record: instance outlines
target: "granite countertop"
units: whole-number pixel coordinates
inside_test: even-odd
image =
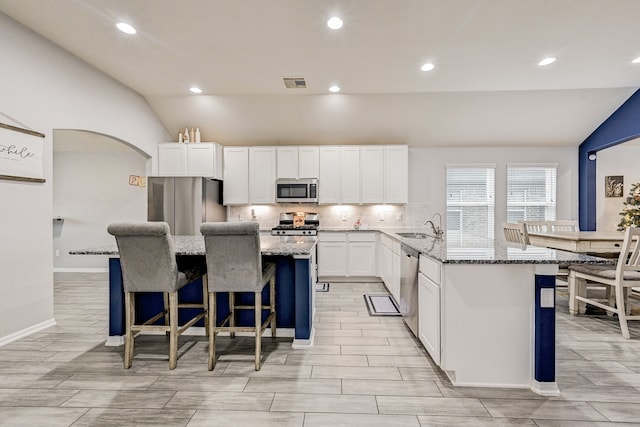
[[[316,237],[298,236],[273,236],[261,234],[260,238],[262,255],[271,256],[309,256],[316,243]],[[204,241],[203,236],[174,236],[175,251],[177,255],[205,255]],[[114,240],[114,245],[75,250],[69,251],[69,254],[82,255],[105,255],[118,256],[118,250]]]
[[[377,232],[382,233],[410,247],[424,255],[443,263],[454,264],[564,264],[568,263],[577,264],[615,264],[615,260],[602,258],[582,254],[528,245],[530,246],[523,247],[519,245],[463,233],[447,232],[442,240],[429,236],[425,238],[412,238],[402,237],[397,233],[422,233],[430,235],[431,231],[428,227],[383,228],[372,229],[366,228],[355,229],[346,227],[320,227],[319,232]]]

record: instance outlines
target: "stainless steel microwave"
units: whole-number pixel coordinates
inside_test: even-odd
[[[276,182],[276,202],[289,203],[318,203],[318,179],[278,179]]]

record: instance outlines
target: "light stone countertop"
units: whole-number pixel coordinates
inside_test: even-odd
[[[428,227],[359,229],[344,227],[320,227],[319,232],[375,232],[382,233],[437,261],[450,264],[614,264],[615,260],[529,245],[525,247],[515,244],[495,240],[464,233],[446,232],[443,239],[432,237],[418,239],[403,237],[397,233],[423,233],[428,235],[432,232]]]
[[[260,239],[261,245],[261,254],[267,256],[310,256],[312,251],[316,244],[317,237],[297,236],[272,236],[261,233]],[[174,244],[176,255],[205,255],[204,240],[202,236],[194,235],[196,236],[174,236]],[[114,245],[106,246],[68,251],[70,255],[103,255],[118,256],[118,250],[114,239]]]

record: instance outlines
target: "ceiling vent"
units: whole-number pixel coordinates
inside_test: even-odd
[[[284,79],[283,77],[284,84],[286,88],[291,88],[295,89],[302,88],[306,88],[306,82],[304,78],[302,77],[297,77],[293,78],[289,77],[285,77]]]

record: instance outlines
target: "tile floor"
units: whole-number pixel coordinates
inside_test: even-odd
[[[170,372],[165,355],[167,346],[164,336],[139,337],[132,369],[122,368],[122,348],[105,347],[107,308],[107,275],[56,274],[55,287],[55,314],[58,325],[0,348],[0,426],[117,426],[130,425],[187,426],[491,426],[519,425],[538,426],[571,426],[640,425],[640,325],[632,325],[632,340],[622,339],[615,321],[602,317],[570,317],[566,311],[566,296],[558,297],[557,330],[557,376],[562,396],[550,398],[542,397],[527,390],[452,387],[405,328],[400,317],[369,317],[362,294],[384,292],[382,284],[332,283],[328,293],[317,293],[316,344],[311,350],[291,350],[291,338],[263,339],[266,359],[260,372],[253,371],[251,338],[220,338],[221,358],[213,373],[206,370],[206,344],[203,337],[183,336],[180,341],[180,356],[177,369]]]

